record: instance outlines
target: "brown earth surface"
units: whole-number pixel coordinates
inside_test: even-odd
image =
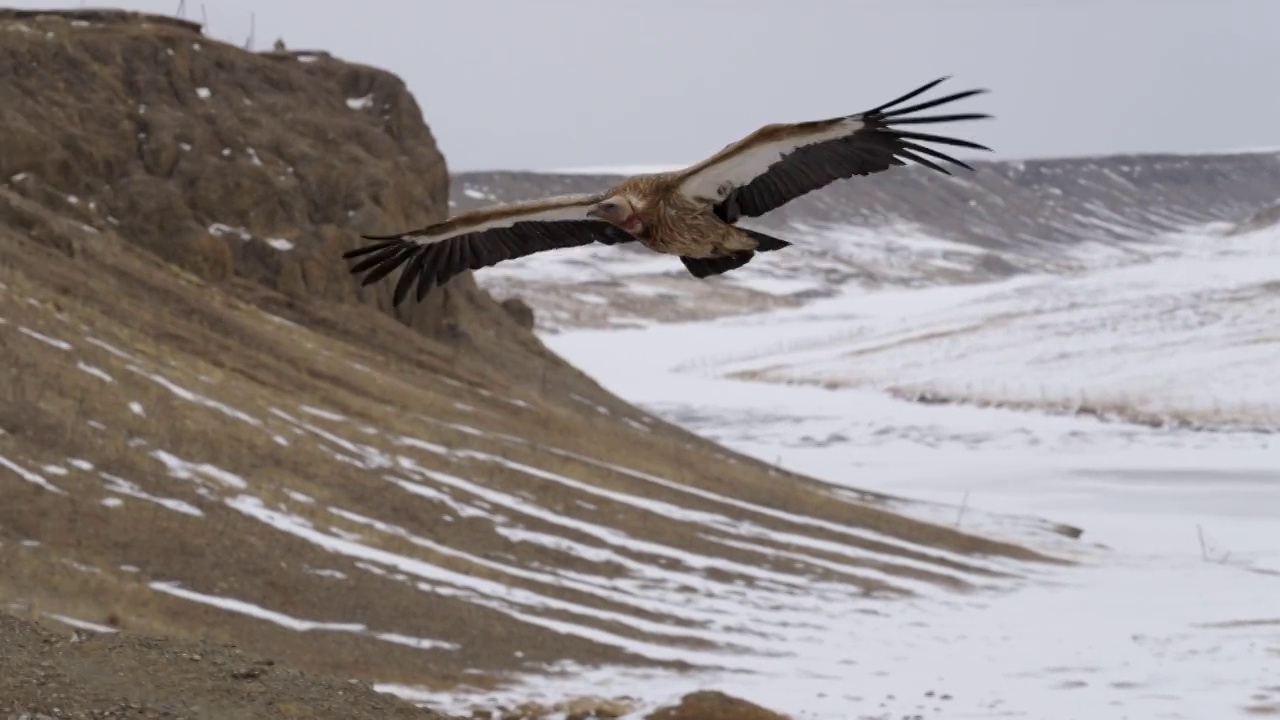
[[[984,561],[1047,561],[1023,548],[908,519],[876,507],[885,497],[832,492],[830,486],[727,451],[623,403],[545,349],[532,332],[526,306],[497,303],[464,275],[422,304],[389,312],[389,283],[358,291],[339,257],[358,235],[438,219],[445,214],[448,173],[415,101],[395,75],[316,54],[252,53],[201,35],[182,23],[120,13],[34,15],[0,10],[0,599],[7,678],[0,704],[51,714],[37,679],[80,698],[63,711],[105,712],[121,702],[145,705],[147,717],[249,717],[263,701],[292,717],[428,716],[346,679],[433,688],[492,687],[512,674],[556,662],[660,664],[625,648],[626,640],[705,650],[713,644],[680,612],[632,603],[647,570],[668,578],[670,598],[755,586],[758,571],[776,572],[798,594],[820,583],[846,586],[850,595],[903,597],[909,581],[961,591],[998,576]],[[47,641],[18,618],[98,624],[126,632],[82,643]],[[225,643],[298,669],[241,679],[236,652],[187,642]]]
[[[257,720],[264,718],[378,718],[388,720],[442,720],[445,716],[377,691],[361,682],[302,672],[276,664],[271,658],[247,653],[231,645],[202,641],[143,636],[67,632],[55,633],[51,629],[0,612],[0,717],[19,717],[31,720],[99,718]]]
[[[299,671],[230,644],[129,634],[104,634],[71,630],[56,633],[55,629],[0,612],[0,715],[28,720],[124,718],[143,720],[259,720],[263,718],[350,718],[354,720],[446,720],[450,717],[377,691],[365,682]],[[649,712],[645,720],[788,720],[785,716],[719,692],[707,691],[688,694],[676,705]],[[473,720],[541,720],[555,715],[569,720],[614,719],[633,711],[634,705],[626,701],[585,696],[549,706],[529,702],[512,708],[475,711]]]
[[[787,720],[786,716],[751,703],[716,691],[702,691],[685,695],[677,705],[660,709],[648,715],[645,720]]]

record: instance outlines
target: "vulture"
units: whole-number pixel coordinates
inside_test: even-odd
[[[990,151],[985,146],[966,140],[915,131],[912,126],[992,117],[981,113],[914,114],[988,91],[969,89],[904,107],[900,106],[949,78],[942,77],[870,110],[822,120],[768,124],[698,163],[670,172],[634,175],[599,193],[565,195],[473,209],[432,225],[392,235],[362,235],[368,243],[344,253],[344,259],[359,261],[349,268],[352,275],[364,274],[362,285],[372,284],[402,267],[392,298],[396,307],[413,291],[418,301],[457,274],[549,250],[599,243],[607,245],[638,242],[650,251],[678,256],[691,276],[704,279],[742,267],[758,252],[778,251],[791,243],[736,224],[744,218],[755,218],[836,181],[878,173],[911,162],[950,175],[943,162],[972,171],[973,167],[925,143]]]

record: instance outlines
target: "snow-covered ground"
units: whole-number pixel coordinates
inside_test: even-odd
[[[912,397],[1065,411],[1109,414],[1148,424],[1175,423],[1210,428],[1280,429],[1280,233],[1272,231],[1231,238],[1208,236],[1171,238],[1151,260],[1071,275],[1028,276],[976,287],[937,287],[926,292],[906,291],[833,299],[765,320],[793,328],[774,344],[758,343],[729,360],[722,351],[710,365],[712,372],[771,381],[874,388]]]
[[[1014,538],[1079,563],[1048,571],[1041,584],[939,600],[937,595],[870,611],[796,597],[797,632],[770,643],[777,656],[754,662],[750,673],[669,675],[578,668],[510,690],[509,698],[557,700],[586,692],[640,697],[648,708],[695,689],[716,688],[804,718],[1220,719],[1280,713],[1280,446],[1272,433],[1280,424],[1280,233],[1272,232],[1227,238],[1218,234],[1170,239],[1144,262],[1066,276],[1043,275],[990,284],[844,294],[794,309],[713,321],[625,330],[581,330],[546,336],[546,343],[619,395],[730,447],[843,486],[872,489],[938,503],[903,509],[975,532]],[[1005,514],[1036,516],[1084,528],[1079,540],[1032,532]],[[961,402],[946,404],[910,402],[888,392],[897,389]]]

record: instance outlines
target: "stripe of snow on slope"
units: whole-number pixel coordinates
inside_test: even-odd
[[[171,498],[165,498],[149,494],[135,484],[117,476],[106,472],[99,472],[100,477],[106,482],[106,490],[154,503],[173,511],[197,517],[203,517],[203,512],[194,506],[182,500]]]
[[[84,340],[98,347],[119,358],[135,362],[142,362],[142,359],[137,356],[124,351],[106,342],[92,336],[86,335]]]
[[[582,521],[558,514],[519,498],[485,488],[453,475],[420,467],[412,459],[401,457],[401,468],[437,483],[448,485],[470,492],[495,504],[565,528],[581,532],[621,549],[652,554],[678,561],[686,566],[701,570],[716,569],[726,572],[764,580],[788,584],[796,580],[797,576],[741,563],[727,559],[707,556],[640,539],[619,530]],[[844,593],[848,593],[848,586],[843,586]]]
[[[409,492],[440,503],[451,509],[460,518],[469,518],[476,517],[496,520],[495,515],[487,510],[475,507],[457,500],[451,495],[436,488],[406,480],[386,473],[382,478],[397,484]],[[502,527],[501,523],[495,522],[495,527]]]
[[[660,588],[665,593],[672,588],[702,586],[704,598],[715,597],[711,588],[718,588],[714,592],[733,596],[730,606],[717,607],[716,612],[728,611],[757,601],[759,597],[738,585],[722,583],[688,571],[673,570],[639,561],[605,547],[592,546],[566,538],[517,527],[507,523],[494,526],[494,531],[514,542],[529,542],[558,551],[570,552],[581,559],[623,566],[635,577],[631,579],[610,578],[606,581],[614,587],[632,587],[630,592],[645,594],[646,589]],[[598,538],[597,526],[560,515],[514,497],[508,497],[505,503],[499,493],[493,493],[489,500],[531,517]],[[806,597],[813,597],[826,592],[829,596],[850,597],[850,585],[833,583],[810,583],[810,579],[797,575],[773,580],[759,579],[751,589],[772,588],[792,592],[804,584]],[[401,479],[401,486],[411,491],[417,483]],[[558,570],[565,577],[574,577],[570,570]],[[624,542],[612,544],[617,547],[630,547]],[[670,600],[664,593],[662,599]],[[445,479],[435,474],[436,479]],[[467,481],[444,475],[448,478]]]
[[[314,416],[333,421],[346,421],[346,416],[330,411],[308,405],[302,404],[298,406],[301,411]]]
[[[555,573],[567,586],[598,593],[608,591],[605,597],[621,596],[629,599],[630,604],[648,611],[719,627],[724,618],[737,616],[741,624],[748,623],[750,633],[764,635],[759,628],[776,623],[749,613],[755,611],[768,611],[780,601],[795,606],[799,585],[785,586],[778,583],[760,582],[747,587],[719,582],[698,574],[680,572],[646,564],[617,554],[544,533],[503,526],[496,529],[499,534],[514,542],[531,542],[551,549],[569,553],[581,559],[623,565],[629,572],[629,576],[605,578],[557,567]],[[671,598],[696,584],[699,590],[695,601],[672,603]],[[851,603],[861,602],[862,598],[846,591],[841,595]],[[822,626],[809,623],[804,626],[817,628]]]
[[[647,596],[650,591],[659,591],[663,602],[673,589],[701,584],[703,605],[710,601],[709,611],[714,617],[721,613],[735,612],[745,605],[750,606],[759,599],[753,592],[762,589],[778,589],[793,593],[798,586],[808,583],[808,578],[797,576],[786,582],[759,581],[749,589],[715,581],[694,573],[674,570],[636,560],[606,547],[592,546],[562,537],[530,530],[507,523],[494,525],[495,532],[513,542],[526,542],[573,555],[587,561],[621,565],[634,577],[601,579],[595,578],[595,582],[604,582],[611,588],[625,588],[626,593],[635,597]],[[502,501],[501,494],[495,492],[489,497],[496,504],[508,505],[508,509],[570,529],[580,530],[590,526],[571,519],[564,523],[562,516],[514,497]],[[807,595],[820,594],[825,591],[846,598],[850,597],[850,588],[843,584],[808,585]],[[435,489],[412,481],[385,476],[414,495]],[[577,578],[592,584],[592,576],[557,568],[557,573],[566,578]],[[718,602],[719,594],[734,596],[726,605]],[[759,600],[763,608],[768,602]],[[668,608],[662,611],[671,614],[672,610]]]
[[[175,383],[161,375],[149,372],[136,365],[128,365],[127,369],[145,377],[162,386],[181,399],[218,411],[228,416],[254,426],[262,426],[261,420],[235,408],[192,391]]]
[[[148,584],[151,589],[190,601],[263,620],[297,632],[324,631],[344,632],[371,637],[387,642],[423,649],[457,650],[459,645],[437,640],[411,637],[400,634],[370,631],[364,624],[302,620],[249,602],[227,597],[206,594],[180,587],[178,582],[155,581]]]
[[[225,486],[232,489],[242,490],[247,488],[248,484],[243,478],[236,474],[207,463],[196,463],[184,460],[164,450],[156,450],[151,453],[152,457],[165,465],[170,475],[178,479],[199,481],[200,476],[216,481]]]
[[[620,636],[610,632],[571,623],[544,618],[512,607],[508,602],[545,600],[542,596],[458,573],[453,573],[415,559],[334,536],[309,527],[303,519],[266,508],[259,498],[241,495],[224,501],[229,507],[282,531],[313,543],[331,552],[378,563],[427,580],[456,582],[463,587],[471,586],[476,595],[466,597],[469,602],[484,606],[530,624],[624,649],[638,655],[661,661],[681,661],[712,666],[721,666],[734,656],[719,656],[687,648],[672,648]],[[499,601],[496,597],[505,597],[507,602]]]
[[[539,445],[539,449],[623,474],[697,497],[804,526],[819,528],[847,536],[893,546],[911,552],[997,573],[1007,572],[1015,565],[1023,572],[1021,563],[991,558],[981,558],[909,541],[867,529],[850,527],[733,498],[555,447]],[[739,532],[736,528],[744,525],[790,543],[799,536],[789,533],[781,533],[722,516],[659,503],[661,508],[654,511],[660,513],[681,513],[693,521],[721,526],[732,532]],[[597,495],[629,503],[658,503],[604,490],[549,473],[551,479]],[[844,547],[845,552],[866,553],[878,559],[885,558],[891,562],[946,574],[948,570],[935,564],[848,547]],[[454,455],[469,456],[509,465],[513,462],[485,453],[461,449]],[[487,437],[515,444],[530,445],[526,439],[502,433],[486,433]],[[429,419],[438,424],[454,427],[453,423]],[[973,578],[951,571],[958,578],[968,580]],[[516,463],[522,471],[529,467]],[[810,540],[804,537],[800,543]],[[547,473],[533,468],[539,473]]]
[[[69,626],[77,629],[109,634],[119,632],[116,628],[60,614],[45,612],[43,615]]]
[[[366,629],[363,624],[314,621],[298,619],[245,601],[201,593],[179,587],[177,582],[154,581],[148,584],[152,589],[181,598],[236,613],[268,621],[294,631],[303,632],[315,630],[327,630],[351,632],[358,632]]]
[[[623,593],[604,591],[602,587],[566,581],[551,574],[524,570],[494,562],[417,536],[401,527],[338,508],[329,508],[331,512],[356,523],[372,527],[381,532],[402,538],[417,546],[513,576],[561,587],[576,589],[606,600],[642,609]],[[738,624],[720,628],[701,629],[667,625],[638,617],[559,600],[521,589],[519,593],[524,604],[545,609],[557,609],[602,620],[617,622],[651,634],[668,636],[679,639],[696,638],[711,643],[723,642],[723,629],[744,632],[755,632]],[[479,579],[473,576],[441,569],[442,577],[437,579],[455,586],[465,585],[457,578],[466,578],[468,583],[476,583]],[[489,581],[479,581],[483,584],[473,588],[479,593],[495,596]],[[660,614],[668,614],[670,608],[650,608]],[[511,587],[503,583],[494,583],[500,587]],[[453,581],[448,580],[443,575],[452,575]],[[703,617],[704,622],[711,618]]]
[[[70,343],[38,332],[24,326],[19,326],[18,330],[22,333],[39,341],[63,351],[69,351],[74,348]]]
[[[1016,572],[1026,575],[1034,574],[1033,570],[1016,561],[955,553],[944,549],[903,540],[894,536],[862,528],[852,527],[816,518],[767,507],[668,481],[637,471],[596,460],[583,460],[659,484],[686,491],[690,494],[791,523],[825,530],[849,537],[872,541],[923,554],[933,559],[948,561],[994,573],[1009,573],[1017,566]],[[945,568],[929,563],[918,563],[919,567],[946,574]],[[954,576],[964,579],[973,579],[959,572],[953,572]],[[902,561],[897,555],[883,555],[898,561]],[[568,451],[550,450],[572,456]],[[847,547],[824,543],[833,547]]]
[[[452,485],[495,504],[535,517],[558,526],[569,527],[602,539],[611,538],[610,532],[600,527],[563,517],[515,497],[487,489],[456,477],[437,474],[419,467],[413,460],[402,456],[395,458],[375,448],[344,439],[307,423],[303,423],[273,407],[270,412],[317,434],[351,453],[350,462],[369,468],[382,467],[395,463],[403,469],[433,480],[438,484]],[[730,571],[753,576],[763,581],[793,587],[804,580],[796,576],[767,572],[753,567],[736,564],[730,567]],[[420,448],[437,455],[456,456],[466,453],[451,453],[448,448],[414,438],[405,437],[392,440],[398,444]],[[440,498],[439,490],[387,475],[385,479],[394,482],[407,491],[434,498]],[[624,534],[614,534],[612,544],[623,550],[636,550],[637,540]],[[684,562],[690,562],[688,555],[663,546],[651,546],[650,550]],[[564,542],[558,538],[550,539],[544,537],[543,543],[552,547],[563,546]],[[702,558],[694,562],[703,568],[708,561],[724,565],[720,560]],[[494,523],[499,533],[510,528],[508,523]],[[838,592],[845,597],[849,597],[849,586],[841,585]],[[530,532],[522,539],[532,539],[538,535]],[[479,433],[474,428],[467,428],[474,433]],[[480,433],[490,437],[494,434]]]
[[[9,469],[20,478],[28,482],[36,485],[48,491],[63,495],[67,494],[64,490],[54,485],[38,473],[33,472],[0,455],[0,465]]]
[[[457,454],[498,464],[596,496],[609,499],[653,514],[661,518],[670,518],[700,526],[714,527],[728,534],[751,538],[767,539],[783,544],[797,545],[844,555],[855,560],[871,560],[891,566],[907,567],[949,577],[966,582],[973,582],[973,576],[937,564],[892,554],[877,552],[858,547],[822,541],[800,535],[772,530],[748,521],[734,519],[714,513],[689,509],[654,499],[644,498],[604,489],[528,465],[483,452],[464,450]],[[844,573],[895,586],[912,586],[914,592],[928,592],[934,589],[933,584],[867,567],[851,565],[845,567]],[[771,548],[753,545],[758,553],[777,554]],[[811,518],[792,516],[812,526]],[[709,493],[717,501],[723,502],[729,499]],[[676,488],[686,487],[672,482]],[[831,527],[841,527],[831,522]]]
[[[858,597],[850,584],[813,580],[803,576],[748,569],[757,580],[750,589],[712,580],[696,573],[673,570],[635,560],[607,547],[592,547],[564,538],[513,527],[510,523],[495,525],[495,531],[511,540],[533,542],[555,550],[568,550],[585,559],[618,564],[628,569],[635,577],[631,586],[640,595],[656,589],[665,593],[677,588],[701,587],[700,602],[715,612],[732,613],[759,603],[760,608],[767,608],[772,601],[760,593],[765,589],[778,589],[786,594],[788,605],[816,612],[824,606],[815,601],[820,598],[839,598],[846,603]],[[419,472],[439,482],[469,488],[494,504],[567,529],[587,534],[621,550],[637,550],[679,560],[686,566],[704,569],[708,566],[701,561],[691,563],[686,554],[633,539],[622,533],[554,513],[530,502],[473,485],[460,478],[418,468]],[[629,581],[625,579],[609,579],[611,586],[626,587]],[[400,486],[412,492],[416,482],[399,481]],[[732,596],[725,604],[718,601],[721,595]]]
[[[298,428],[312,433],[349,452],[354,453],[356,457],[347,456],[336,454],[337,459],[368,469],[392,468],[394,464],[390,455],[372,446],[354,442],[309,423],[305,423],[282,410],[272,407],[268,412],[285,420]]]
[[[109,374],[100,368],[86,363],[82,361],[77,361],[77,369],[100,379],[106,382],[114,382],[114,378]]]

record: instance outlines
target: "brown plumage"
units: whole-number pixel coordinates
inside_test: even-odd
[[[935,160],[974,170],[968,164],[920,143],[932,143],[984,150],[990,149],[969,141],[899,129],[899,126],[989,118],[986,114],[968,113],[916,117],[914,113],[985,92],[971,89],[907,107],[893,107],[927,91],[947,78],[940,78],[872,110],[824,120],[767,125],[696,164],[673,172],[633,176],[600,193],[567,195],[472,210],[423,228],[387,236],[363,236],[373,242],[343,254],[346,259],[362,258],[349,270],[353,275],[368,271],[361,284],[371,284],[404,267],[394,289],[394,303],[399,305],[415,286],[418,300],[459,273],[548,250],[597,243],[610,245],[636,241],[652,251],[679,256],[692,276],[703,278],[743,266],[758,252],[781,250],[790,243],[735,224],[743,217],[757,217],[838,180],[878,173],[910,161],[949,175],[949,171]]]

